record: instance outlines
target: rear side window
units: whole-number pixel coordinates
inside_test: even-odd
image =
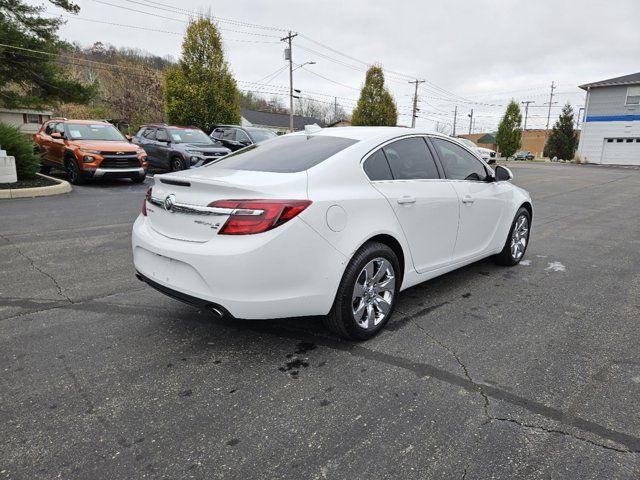
[[[258,144],[253,144],[226,156],[220,160],[209,165],[230,169],[284,173],[291,173],[304,171],[320,163],[357,142],[356,140],[345,138],[320,135],[316,136],[296,135],[279,137],[271,141]]]
[[[438,171],[432,155],[424,139],[419,137],[413,137],[396,141],[383,147],[383,149],[389,163],[394,179],[401,180],[424,179],[440,179]]]
[[[448,141],[437,138],[433,138],[432,140],[437,150],[447,178],[455,180],[486,181],[488,177],[487,171],[482,163],[470,153],[460,146]]]
[[[143,134],[144,138],[151,140],[155,140],[156,134],[156,129],[154,128],[147,128],[144,132]]]
[[[392,180],[393,178],[388,162],[382,150],[378,150],[366,160],[363,167],[366,174],[371,181]]]

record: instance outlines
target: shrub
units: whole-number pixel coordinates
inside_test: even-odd
[[[17,176],[19,180],[33,178],[40,169],[41,165],[41,161],[39,155],[35,154],[33,143],[15,126],[0,122],[0,149],[6,150],[8,155],[15,157]]]

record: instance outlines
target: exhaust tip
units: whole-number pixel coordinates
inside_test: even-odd
[[[220,309],[213,305],[210,305],[206,308],[217,318],[223,318],[224,316],[224,314]]]

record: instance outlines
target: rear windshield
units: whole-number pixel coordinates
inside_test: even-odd
[[[316,165],[357,142],[356,140],[341,137],[294,135],[287,135],[262,143],[252,145],[237,151],[210,165],[215,165],[228,169],[258,171],[282,173],[292,173],[304,171]]]

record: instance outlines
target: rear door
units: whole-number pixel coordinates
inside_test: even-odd
[[[450,182],[443,178],[437,166],[432,153],[423,137],[418,136],[406,138],[389,143],[369,156],[362,166],[375,187],[386,197],[394,211],[403,230],[412,255],[414,266],[418,272],[425,273],[447,265],[451,262],[458,228],[459,202],[455,191]]]
[[[437,137],[431,138],[447,178],[457,193],[460,203],[460,223],[453,257],[454,261],[464,261],[481,255],[494,248],[498,241],[504,242],[504,239],[496,239],[495,236],[502,217],[505,211],[505,206],[511,191],[506,182],[493,182],[486,166],[471,153],[461,146],[451,141]]]
[[[165,168],[166,166],[159,157],[159,149],[156,140],[156,133],[157,129],[153,127],[147,127],[142,136],[142,145],[141,145],[147,154],[150,165],[159,168]]]

